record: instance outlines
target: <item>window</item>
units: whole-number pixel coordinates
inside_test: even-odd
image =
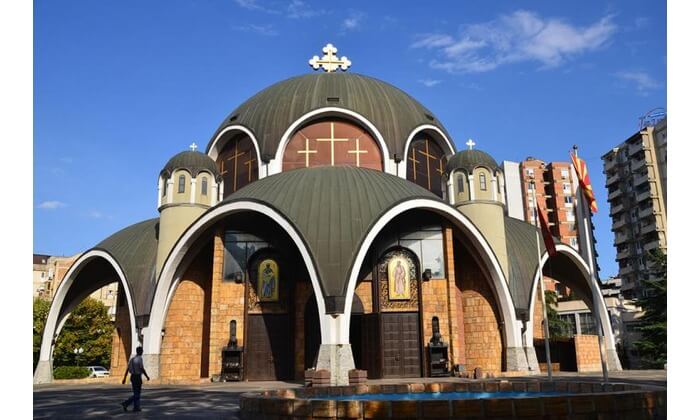
[[[578,248],[578,245],[577,238],[570,238],[570,240],[569,241],[571,246],[575,248]]]
[[[597,335],[597,331],[595,319],[590,312],[585,313],[579,313],[580,334],[593,335]]]
[[[378,251],[381,253],[394,246],[398,245],[409,249],[414,252],[419,260],[421,270],[430,269],[433,278],[445,278],[443,239],[442,227],[438,224],[434,224],[424,225],[418,228],[407,231],[402,228],[402,226],[416,226],[416,224],[411,224],[399,222],[393,227],[389,228],[389,232],[387,236],[383,236],[380,240],[381,242],[378,246]]]
[[[567,169],[562,169],[561,171],[561,175],[564,179],[568,178],[569,174]]]
[[[562,314],[558,317],[565,323],[564,331],[564,335],[568,337],[572,337],[576,331],[575,314]]]
[[[534,175],[534,170],[530,168],[527,168],[526,171],[526,175],[529,177],[533,177]]]
[[[571,195],[564,197],[565,206],[568,207],[572,206],[573,204],[573,196],[569,196]]]
[[[202,177],[201,190],[201,194],[205,196],[207,195],[208,183],[207,179],[205,176],[203,179]]]
[[[571,184],[567,182],[563,183],[563,189],[564,193],[569,194],[571,194]]]
[[[225,253],[224,264],[224,281],[231,281],[235,279],[237,273],[241,273],[245,279],[247,271],[247,264],[251,256],[257,251],[264,248],[270,247],[269,243],[258,237],[257,236],[237,231],[227,231],[224,236]]]
[[[481,173],[483,174],[479,174],[480,189],[483,191],[486,191],[486,179],[485,174]]]
[[[184,193],[185,191],[185,177],[184,175],[180,175],[178,181],[178,193]]]
[[[458,193],[463,193],[465,192],[464,177],[463,175],[459,174],[457,175]]]
[[[168,184],[166,179],[163,179],[162,188],[162,196],[166,196],[167,190],[167,186]]]
[[[573,221],[575,220],[575,216],[573,211],[571,210],[567,210],[566,215],[567,221]]]

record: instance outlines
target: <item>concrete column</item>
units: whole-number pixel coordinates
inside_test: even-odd
[[[34,373],[33,384],[40,384],[51,383],[53,379],[52,375],[53,367],[52,360],[39,360],[36,369]]]
[[[172,178],[166,180],[166,204],[169,204],[173,202],[173,182]]]
[[[539,364],[536,353],[535,348],[531,346],[525,347],[525,351],[528,362],[528,370],[533,374],[539,374],[540,372]]]
[[[525,372],[529,371],[529,366],[528,361],[524,347],[508,347],[506,350],[506,371],[520,371]]]
[[[469,200],[472,201],[475,199],[474,184],[474,178],[473,174],[469,174],[468,176],[469,194]]]
[[[196,181],[197,181],[196,177],[192,177],[191,180],[190,202],[191,204],[195,204],[196,190]]]
[[[454,189],[453,191],[454,180],[453,173],[451,173],[448,178],[447,183],[448,201],[450,205],[454,205],[455,201],[454,196]]]
[[[210,205],[214,207],[217,203],[217,189],[218,183],[216,183],[213,179],[212,181],[210,190],[211,198]]]
[[[160,354],[153,354],[155,353],[148,354],[144,353],[143,356],[144,368],[149,375],[150,378],[159,378],[160,364]]]
[[[331,385],[348,385],[349,381],[348,372],[355,368],[351,345],[349,344],[321,344],[316,361],[316,370],[322,369],[329,370],[331,374]]]
[[[498,201],[498,197],[497,184],[496,175],[492,174],[491,184],[492,190],[492,197],[493,201]]]
[[[162,196],[164,180],[159,179],[158,184],[158,204],[157,206],[159,209],[162,204]]]

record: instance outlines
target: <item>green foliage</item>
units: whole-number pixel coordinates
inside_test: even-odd
[[[50,302],[47,300],[39,298],[35,298],[33,302],[33,366],[35,369],[39,359],[39,355],[43,331],[50,307]]]
[[[60,366],[55,368],[53,374],[55,379],[79,379],[83,378],[88,377],[90,373],[88,369],[84,367],[72,366]]]
[[[568,323],[560,318],[555,308],[557,305],[557,297],[556,292],[549,290],[545,290],[545,298],[547,318],[550,338],[561,338],[568,337]]]
[[[657,278],[653,280],[643,280],[644,285],[652,292],[637,300],[637,303],[645,313],[641,318],[641,325],[640,330],[642,338],[634,344],[638,351],[642,365],[647,368],[663,368],[667,360],[667,262],[666,255],[658,250],[653,250],[648,257],[651,267],[650,272]]]
[[[81,366],[100,365],[109,369],[111,356],[112,333],[114,328],[113,324],[108,314],[108,308],[98,300],[88,298],[74,308],[58,336],[54,350],[54,366]],[[84,353],[77,355],[73,352],[77,348],[82,348]]]

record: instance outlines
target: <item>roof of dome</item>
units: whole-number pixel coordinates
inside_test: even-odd
[[[378,129],[387,145],[390,157],[396,154],[403,157],[405,143],[410,133],[419,126],[426,124],[434,125],[447,135],[445,128],[431,112],[416,100],[403,91],[387,83],[374,78],[353,73],[341,73],[315,73],[298,76],[279,82],[259,92],[235,109],[217,129],[207,147],[207,153],[220,132],[230,125],[242,125],[252,131],[257,139],[262,159],[273,157],[286,130],[302,116],[314,110],[329,107],[341,108],[355,112],[366,118]]]
[[[220,176],[216,163],[207,155],[203,153],[194,151],[183,151],[172,157],[165,165],[161,172],[162,174],[164,172],[169,174],[178,169],[183,169],[188,171],[192,176],[196,176],[200,172],[206,170],[212,173],[216,177]]]
[[[449,159],[445,173],[448,174],[457,169],[463,169],[470,172],[477,167],[485,167],[494,170],[500,169],[500,168],[496,161],[488,153],[478,150],[465,150],[458,152]]]
[[[307,245],[317,270],[325,298],[327,311],[333,313],[342,307],[347,286],[350,280],[352,266],[363,240],[374,225],[385,212],[402,202],[416,198],[441,201],[429,191],[405,179],[376,170],[346,166],[320,167],[296,169],[264,178],[248,185],[228,196],[219,205],[237,201],[251,200],[265,203],[278,211],[294,226]]]

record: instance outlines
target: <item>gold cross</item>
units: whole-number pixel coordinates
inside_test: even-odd
[[[221,160],[220,163],[220,173],[222,176],[228,172],[229,171],[225,170],[225,164],[224,166],[225,161],[223,160]]]
[[[425,153],[424,151],[420,151],[418,152],[426,156],[427,169],[428,187],[429,191],[431,189],[430,164],[430,159],[438,159],[437,157],[430,154],[429,151],[429,144],[427,138],[425,141]]]
[[[355,154],[356,156],[356,166],[360,168],[360,154],[363,153],[368,153],[368,150],[360,150],[359,147],[359,138],[355,139],[356,144],[355,146],[355,150],[349,150],[348,153]]]
[[[314,70],[318,70],[321,66],[327,72],[334,72],[339,68],[345,71],[351,66],[351,61],[344,56],[339,59],[335,54],[338,50],[333,45],[329,43],[321,50],[326,54],[320,58],[315,55],[308,61]]]
[[[317,150],[310,150],[309,147],[309,138],[307,138],[304,134],[300,132],[300,136],[301,134],[305,139],[305,150],[301,150],[296,152],[299,154],[305,154],[305,164],[308,169],[309,166],[309,154],[313,154],[317,153]]]
[[[344,142],[350,140],[347,138],[335,138],[334,135],[334,122],[331,122],[331,134],[330,138],[320,138],[316,139],[317,141],[322,142],[330,142],[331,144],[331,166],[334,166],[334,143],[340,141]]]
[[[443,175],[444,171],[443,166],[443,162],[442,158],[440,159],[439,160],[439,168],[436,168],[436,171],[441,175]]]
[[[248,182],[251,182],[252,180],[252,165],[255,161],[256,163],[256,159],[253,155],[252,149],[251,148],[250,153],[251,159],[248,160],[243,163],[246,165],[248,165]]]
[[[409,157],[409,160],[412,161],[413,165],[413,175],[414,181],[417,179],[416,174],[416,165],[420,163],[416,158],[415,151],[415,147],[412,147],[412,157]]]
[[[234,160],[233,179],[233,192],[237,191],[237,177],[238,176],[237,169],[237,161],[238,157],[243,155],[246,153],[244,152],[238,152],[238,147],[239,141],[236,141],[235,146],[234,154],[230,157],[226,159],[229,160]]]

